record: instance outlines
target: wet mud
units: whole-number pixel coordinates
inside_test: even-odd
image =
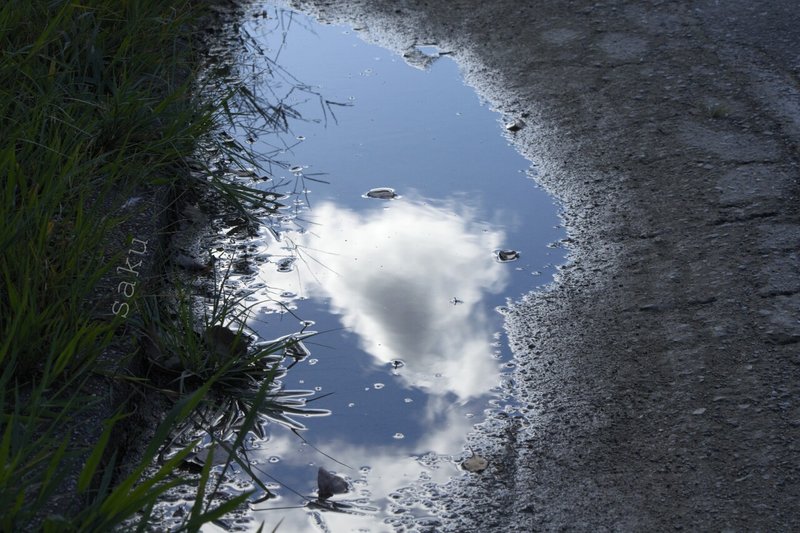
[[[291,4],[324,20],[351,24],[367,39],[404,54],[419,45],[436,45],[457,60],[469,82],[507,118],[506,134],[535,165],[538,181],[562,203],[570,258],[548,290],[527,294],[507,310],[506,325],[516,359],[515,392],[521,408],[518,416],[496,415],[470,436],[470,450],[489,464],[430,492],[438,503],[433,516],[420,529],[459,531],[612,530],[791,530],[800,527],[796,503],[800,494],[800,320],[800,214],[798,207],[800,145],[800,62],[797,55],[800,14],[786,1],[756,8],[744,2],[657,2],[456,1],[443,4],[412,0],[403,3],[369,0],[333,2],[302,0]]]

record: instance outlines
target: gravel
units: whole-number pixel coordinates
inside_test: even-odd
[[[414,45],[435,43],[458,61],[467,82],[505,116],[504,124],[522,120],[523,127],[503,133],[537,166],[539,182],[559,200],[569,237],[569,261],[546,290],[523,296],[507,313],[507,332],[516,358],[515,395],[523,407],[517,415],[489,420],[470,437],[470,447],[490,462],[487,470],[454,480],[438,494],[436,530],[464,531],[605,530],[741,530],[784,531],[800,529],[800,246],[800,13],[793,2],[695,1],[472,1],[304,0],[293,3],[323,19],[357,26],[364,38],[402,53]]]

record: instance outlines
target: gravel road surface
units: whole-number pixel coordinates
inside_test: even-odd
[[[800,531],[800,97],[800,8],[791,1],[750,2],[741,0],[655,1],[515,0],[479,1],[300,0],[293,4],[327,21],[351,23],[369,40],[403,53],[415,45],[435,43],[458,61],[468,83],[510,120],[522,118],[526,126],[512,135],[515,145],[536,164],[539,182],[562,204],[570,258],[548,290],[524,296],[507,314],[507,330],[517,361],[515,395],[523,407],[519,416],[493,418],[470,437],[472,449],[490,459],[489,470],[457,480],[437,493],[433,531],[656,530]]]

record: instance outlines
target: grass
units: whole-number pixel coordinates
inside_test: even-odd
[[[129,419],[125,409],[108,409],[109,390],[122,380],[149,387],[144,377],[128,375],[118,361],[105,356],[110,346],[132,342],[119,334],[138,326],[132,318],[109,313],[102,292],[112,272],[125,259],[124,237],[132,221],[121,207],[135,192],[203,187],[225,198],[230,205],[249,217],[252,207],[270,203],[263,191],[216,176],[198,179],[190,161],[200,139],[210,139],[218,124],[237,120],[236,101],[263,111],[263,116],[280,126],[287,109],[260,108],[259,101],[240,84],[216,85],[209,99],[197,80],[212,84],[214,78],[199,78],[200,29],[209,15],[206,3],[188,0],[96,0],[89,2],[34,0],[11,0],[0,5],[0,201],[0,443],[0,530],[106,531],[132,523],[145,528],[156,501],[167,489],[191,482],[175,473],[178,467],[201,443],[193,440],[154,470],[152,465],[176,430],[216,406],[229,390],[247,391],[244,414],[237,422],[240,433],[231,443],[218,438],[215,445],[231,452],[221,480],[246,432],[257,427],[260,414],[301,407],[271,385],[278,371],[275,346],[248,351],[238,327],[231,357],[225,358],[196,332],[198,315],[180,298],[176,315],[163,316],[156,289],[143,283],[128,302],[151,344],[169,357],[177,357],[180,379],[169,389],[175,402],[137,464],[119,470],[123,458],[112,452],[113,433]],[[247,494],[212,506],[207,496],[213,476],[204,466],[194,507],[181,528],[192,531],[242,504]],[[218,142],[215,147],[242,167],[259,163],[238,142]],[[237,320],[227,303],[214,311],[202,326],[227,328]]]

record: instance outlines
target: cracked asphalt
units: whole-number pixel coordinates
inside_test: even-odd
[[[325,21],[350,23],[368,40],[402,53],[415,45],[434,43],[453,54],[469,83],[509,120],[524,118],[526,127],[510,136],[517,148],[536,165],[539,182],[560,202],[568,234],[569,260],[548,290],[525,295],[505,317],[509,341],[517,360],[513,392],[522,406],[519,415],[489,420],[470,437],[470,447],[490,460],[488,470],[457,479],[438,493],[435,524],[419,528],[440,531],[657,531],[661,530],[800,531],[800,121],[800,9],[791,1],[751,2],[740,0],[657,1],[457,0],[444,3],[421,0],[297,0],[293,4]]]

